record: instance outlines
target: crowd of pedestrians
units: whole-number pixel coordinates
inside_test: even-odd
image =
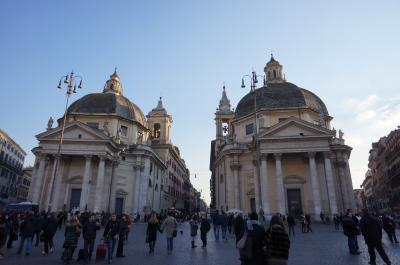
[[[203,247],[207,249],[207,240],[208,232],[212,229],[216,241],[226,242],[234,236],[239,253],[241,264],[246,265],[266,264],[273,265],[287,264],[289,256],[290,242],[290,237],[295,238],[296,232],[296,222],[300,222],[302,233],[312,233],[311,217],[308,213],[297,216],[276,214],[267,218],[262,211],[245,215],[240,212],[230,213],[222,211],[215,211],[209,215],[204,213],[191,215],[180,213],[174,210],[161,213],[152,212],[142,216],[137,215],[131,218],[137,221],[141,220],[147,224],[145,241],[149,248],[149,255],[154,255],[158,233],[162,234],[167,243],[167,253],[172,254],[174,245],[174,240],[182,230],[178,231],[181,223],[188,221],[192,249],[196,248],[199,236]],[[62,245],[56,247],[63,249],[61,259],[66,264],[70,263],[73,259],[87,261],[97,258],[104,259],[109,263],[113,262],[114,252],[116,258],[125,258],[124,245],[127,240],[132,224],[130,216],[104,213],[98,214],[86,212],[82,213],[77,212],[71,213],[63,212],[57,213],[37,213],[27,212],[20,214],[16,213],[0,214],[0,259],[4,259],[3,248],[15,248],[18,255],[31,255],[32,248],[42,246],[42,255],[51,255],[55,248],[53,238],[57,232],[64,228]],[[376,264],[376,250],[385,264],[392,264],[382,245],[382,230],[386,233],[389,240],[394,244],[399,243],[396,234],[396,224],[392,217],[388,215],[379,216],[364,210],[362,214],[353,214],[352,210],[348,209],[345,214],[337,214],[332,217],[335,230],[343,229],[343,233],[347,238],[347,246],[351,255],[360,255],[358,236],[362,235],[367,246],[371,265]],[[329,217],[321,212],[320,217],[322,223],[329,225],[330,221]],[[83,243],[83,248],[76,251],[79,241],[82,237]],[[96,244],[96,239],[101,236],[100,244]],[[104,229],[101,235],[97,232],[103,227]]]

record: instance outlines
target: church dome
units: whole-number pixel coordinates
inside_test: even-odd
[[[261,109],[270,110],[302,108],[308,108],[324,115],[329,115],[328,111],[323,101],[313,93],[305,89],[300,88],[293,84],[285,81],[277,83],[270,83],[256,90],[256,105],[257,111]],[[235,111],[235,118],[237,119],[248,115],[254,112],[254,94],[250,92],[240,100]]]
[[[135,121],[145,126],[146,122],[145,116],[138,106],[122,95],[122,87],[119,76],[115,70],[106,83],[103,93],[94,93],[86,95],[71,104],[67,110],[67,114],[106,115],[114,115],[128,120]]]

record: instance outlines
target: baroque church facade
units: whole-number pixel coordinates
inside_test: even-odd
[[[211,207],[220,210],[239,209],[246,213],[262,211],[267,217],[275,213],[291,214],[297,217],[301,214],[309,214],[315,218],[322,212],[329,215],[339,213],[355,206],[351,176],[349,166],[349,159],[352,148],[346,145],[340,130],[338,138],[335,129],[331,127],[332,119],[323,101],[313,93],[286,81],[282,71],[282,65],[272,56],[264,69],[265,74],[263,87],[257,88],[257,76],[252,76],[252,90],[240,100],[235,110],[231,106],[224,86],[219,106],[215,114],[216,130],[216,137],[211,143],[210,169],[212,173],[210,184],[211,188]]]
[[[199,195],[190,182],[190,173],[180,154],[178,147],[172,144],[170,134],[172,123],[172,116],[165,110],[161,97],[156,107],[145,116],[139,107],[123,96],[122,83],[116,70],[106,83],[102,93],[93,93],[84,96],[68,106],[62,147],[58,157],[58,146],[61,138],[63,118],[58,119],[58,126],[53,128],[51,118],[46,131],[37,135],[38,145],[32,151],[35,155],[32,181],[28,200],[39,204],[40,209],[56,211],[64,209],[68,210],[79,207],[80,211],[129,213],[130,214],[154,210],[158,212],[172,207],[192,211],[196,208],[195,202],[199,202]]]

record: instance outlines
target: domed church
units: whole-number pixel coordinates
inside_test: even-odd
[[[94,212],[141,213],[152,210],[159,212],[173,206],[178,209],[193,210],[195,198],[198,194],[191,184],[189,177],[190,173],[177,147],[173,145],[170,139],[170,132],[172,124],[172,117],[164,107],[161,97],[156,107],[146,117],[140,108],[123,95],[122,83],[116,70],[106,82],[103,91],[86,95],[71,104],[67,110],[63,141],[59,156],[58,151],[62,130],[63,118],[58,119],[58,125],[53,128],[53,122],[50,118],[46,131],[37,135],[39,144],[32,151],[36,156],[31,186],[28,197],[33,202],[39,204],[40,209],[53,211],[77,209]]]
[[[335,129],[331,127],[332,119],[323,101],[312,92],[287,81],[282,72],[282,65],[271,55],[270,61],[265,65],[263,86],[256,88],[258,82],[257,76],[253,75],[251,91],[240,100],[235,110],[231,106],[225,86],[215,115],[216,129],[216,138],[211,143],[210,169],[212,173],[211,186],[212,207],[219,210],[239,209],[245,213],[252,212],[262,212],[268,217],[275,213],[288,214],[298,217],[302,214],[308,214],[318,219],[321,212],[327,215],[343,212],[347,209],[355,207],[349,163],[349,159],[352,148],[346,145],[341,129],[338,137]],[[242,87],[246,86],[242,80]]]

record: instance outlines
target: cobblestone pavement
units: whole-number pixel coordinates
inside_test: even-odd
[[[159,233],[154,256],[149,256],[147,246],[144,241],[146,224],[138,224],[133,226],[133,231],[130,233],[128,242],[125,246],[125,258],[114,259],[113,264],[128,265],[227,265],[240,264],[234,242],[234,236],[229,236],[228,242],[219,241],[215,241],[212,229],[208,235],[209,243],[206,250],[200,247],[201,243],[199,238],[197,238],[197,248],[191,249],[191,240],[189,236],[189,227],[186,223],[179,227],[183,234],[178,233],[178,237],[174,241],[174,251],[172,255],[167,255],[166,250],[166,242],[165,237]],[[289,265],[355,265],[368,264],[368,253],[362,237],[359,237],[359,243],[362,254],[358,256],[349,255],[347,247],[347,239],[340,230],[340,232],[334,231],[333,226],[319,225],[314,225],[312,233],[301,233],[299,224],[296,228],[297,236],[291,239],[291,245],[289,261]],[[30,256],[18,255],[15,254],[18,242],[14,242],[14,248],[5,251],[6,259],[0,261],[0,265],[45,265],[62,264],[60,260],[62,240],[62,233],[58,232],[55,238],[55,252],[47,256],[41,254],[41,247],[34,247]],[[390,243],[384,233],[384,247],[392,261],[393,264],[400,265],[400,245]],[[90,264],[105,264],[105,260],[97,262],[93,260]],[[377,260],[377,264],[384,264],[378,255]],[[100,239],[100,231],[97,238]],[[70,264],[78,264],[75,261]],[[78,254],[76,250],[74,257]],[[82,244],[82,238],[79,243]]]

